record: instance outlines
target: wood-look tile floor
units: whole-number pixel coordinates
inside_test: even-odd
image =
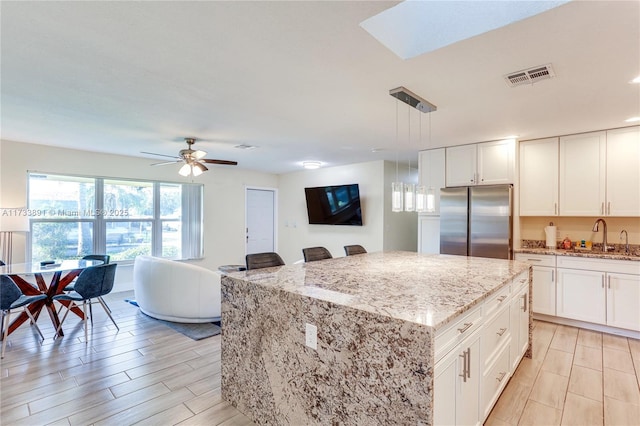
[[[133,292],[112,293],[105,298],[120,329],[119,333],[98,304],[93,306],[95,320],[93,328],[89,330],[89,343],[85,345],[83,328],[78,317],[70,316],[63,325],[64,337],[53,340],[54,330],[45,311],[37,321],[46,338],[42,346],[33,327],[24,324],[8,338],[6,353],[1,363],[0,378],[0,425],[123,425],[136,424],[159,425],[181,424],[190,425],[252,425],[250,420],[221,398],[220,336],[195,341],[140,313],[138,308],[123,301],[133,297]]]
[[[51,323],[44,312],[38,322],[46,338],[42,347],[32,326],[24,325],[9,337],[5,358],[1,361],[0,380],[0,425],[124,425],[135,424],[158,425],[182,424],[201,425],[252,425],[251,421],[220,397],[220,336],[194,341],[145,316],[123,300],[133,296],[132,292],[109,294],[107,301],[120,328],[118,333],[99,306],[94,306],[95,322],[86,345],[80,321],[76,317],[67,319],[64,328],[66,335],[54,341]],[[564,424],[587,425],[640,425],[640,341],[542,322],[534,322],[534,358],[523,360],[488,419],[486,425],[541,425]]]
[[[523,359],[484,425],[616,425],[640,425],[640,341],[578,328],[534,321],[533,343],[534,355],[532,359]]]

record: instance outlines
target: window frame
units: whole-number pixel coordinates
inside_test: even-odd
[[[128,223],[139,222],[151,223],[151,238],[150,247],[152,256],[175,260],[195,260],[204,258],[204,250],[203,246],[204,236],[204,216],[203,211],[204,199],[204,185],[200,183],[189,183],[143,179],[67,174],[52,172],[27,171],[27,211],[32,211],[29,205],[31,198],[31,177],[39,175],[75,179],[92,179],[94,187],[94,215],[89,217],[59,217],[29,216],[29,232],[27,236],[27,261],[33,262],[32,254],[33,240],[33,223],[70,223],[89,222],[93,225],[92,248],[92,253],[106,253],[107,243],[107,223],[113,223],[124,222]],[[104,210],[104,191],[105,181],[132,182],[151,184],[152,188],[152,200],[153,212],[152,216],[131,218],[126,216],[117,217],[95,214]],[[181,187],[181,196],[180,200],[181,214],[181,219],[171,219],[163,218],[161,214],[161,188],[164,185]],[[163,256],[162,232],[164,223],[177,222],[181,224],[181,239],[180,252],[177,257]],[[133,263],[134,259],[118,260],[119,263]]]

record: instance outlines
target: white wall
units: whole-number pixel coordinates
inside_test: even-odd
[[[191,182],[177,174],[178,166],[150,167],[154,160],[82,151],[6,141],[0,141],[0,207],[26,207],[27,171],[33,171],[65,174],[135,178],[173,182]],[[278,180],[277,175],[256,172],[230,166],[211,166],[208,171],[193,181],[204,184],[204,243],[205,259],[191,262],[213,270],[224,264],[244,264],[245,249],[244,240],[245,185],[277,187]],[[134,288],[131,279],[132,267],[121,264],[118,269],[115,292]],[[14,239],[13,261],[18,262],[25,260],[25,239],[23,235],[17,235]]]
[[[390,214],[390,196],[391,178],[386,175],[391,163],[380,161],[375,161],[285,174],[279,176],[279,237],[278,252],[286,263],[291,263],[302,259],[302,247],[324,246],[336,257],[344,256],[343,245],[358,244],[363,246],[370,252],[395,249],[416,250],[417,242],[417,214],[399,213]],[[347,226],[309,225],[304,192],[305,187],[346,184],[359,183],[363,220],[363,226]],[[395,164],[393,170],[395,174]]]

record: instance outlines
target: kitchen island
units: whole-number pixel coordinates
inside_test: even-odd
[[[475,383],[475,423],[483,420],[521,358],[531,348],[530,287],[530,265],[521,262],[445,255],[427,255],[408,252],[386,252],[365,254],[302,264],[231,273],[222,277],[222,396],[258,424],[318,425],[323,424],[430,424],[441,422],[467,422],[460,412],[474,412],[469,406],[455,408],[455,399],[466,395],[448,394],[448,360],[461,358],[461,362],[450,363],[461,382]],[[497,367],[499,377],[485,380],[490,388],[484,396],[480,372],[493,374]],[[464,346],[471,338],[477,344],[472,353]],[[509,327],[523,316],[517,312],[527,313],[520,326]],[[506,327],[497,328],[498,339],[490,327],[503,325],[506,317]],[[457,391],[456,378],[452,376],[453,390]]]

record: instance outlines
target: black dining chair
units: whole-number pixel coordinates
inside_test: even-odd
[[[303,248],[302,250],[305,262],[318,261],[318,260],[331,259],[332,257],[331,253],[327,249],[323,247],[311,247],[309,248]]]
[[[5,266],[6,265],[1,259],[0,262],[0,266]]]
[[[86,255],[82,257],[82,260],[94,260],[101,261],[105,264],[109,264],[110,260],[110,255],[89,254],[91,255]],[[74,280],[64,288],[64,292],[69,292],[74,291],[74,286],[76,281]],[[103,296],[98,296],[99,300],[101,300],[106,309],[111,313],[111,310],[102,297]]]
[[[343,247],[347,256],[367,253],[366,249],[360,245],[347,245]]]
[[[84,324],[85,336],[85,343],[88,343],[88,337],[87,320],[89,316],[93,327],[92,303],[92,299],[96,299],[103,308],[117,329],[120,330],[109,310],[105,305],[101,297],[111,292],[113,288],[117,264],[105,264],[86,268],[79,275],[74,285],[73,291],[54,296],[52,300],[61,301],[71,301],[56,331],[57,336],[70,310],[74,307],[78,307],[77,302],[83,301]],[[89,307],[89,314],[86,307],[88,301]]]
[[[3,274],[0,278],[1,282],[0,293],[0,304],[2,320],[0,324],[4,330],[1,354],[0,357],[4,358],[5,349],[8,338],[8,333],[10,321],[11,310],[22,307],[31,320],[31,324],[33,324],[44,342],[44,337],[33,316],[29,310],[28,305],[34,302],[48,298],[45,294],[29,296],[24,295],[12,278]]]
[[[259,269],[263,268],[286,265],[285,264],[281,257],[277,253],[273,252],[266,252],[262,253],[246,254],[246,266],[247,270]]]

